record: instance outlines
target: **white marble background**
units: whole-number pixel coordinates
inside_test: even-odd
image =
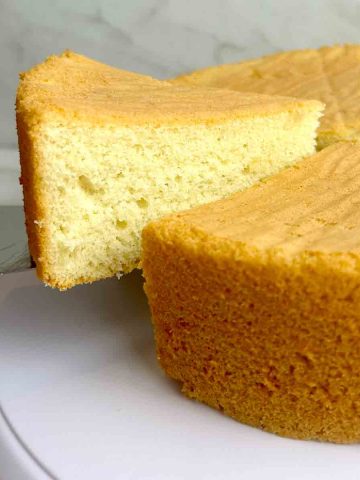
[[[280,50],[346,42],[360,42],[360,0],[23,0],[0,0],[0,148],[16,148],[16,136],[14,116],[14,102],[18,73],[30,67],[52,53],[56,53],[68,48],[120,67],[164,78],[207,65],[236,61]],[[12,164],[7,154],[6,167],[6,179]],[[3,184],[0,159],[0,191]],[[18,163],[14,160],[15,170]]]

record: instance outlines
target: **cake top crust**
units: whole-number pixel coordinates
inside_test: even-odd
[[[255,92],[265,94],[286,95],[295,97],[320,100],[326,104],[326,110],[321,122],[320,131],[326,134],[332,134],[336,131],[340,135],[350,138],[360,133],[360,45],[340,45],[336,46],[284,52],[234,64],[222,65],[196,71],[191,74],[181,76],[172,81],[176,84],[199,85],[206,87],[214,87],[227,88],[233,90]]]
[[[150,77],[118,69],[98,62],[72,52],[67,51],[58,56],[51,56],[43,63],[22,74],[17,93],[17,111],[24,114],[49,117],[53,115],[63,117],[70,116],[100,123],[102,120],[111,118],[114,122],[119,121],[127,124],[140,123],[160,125],[164,122],[171,123],[210,123],[255,115],[267,115],[277,112],[307,108],[311,110],[322,110],[320,102],[302,100],[284,97],[242,93],[216,89],[197,89],[186,86],[174,86],[167,82],[154,79]]]
[[[183,223],[211,236],[241,243],[261,250],[278,249],[287,256],[292,257],[298,253],[309,252],[341,253],[360,252],[360,147],[344,141],[331,146],[272,177],[226,199],[196,208],[164,219],[165,229]]]

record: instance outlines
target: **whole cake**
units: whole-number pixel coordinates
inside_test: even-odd
[[[339,46],[285,52],[235,64],[224,65],[207,68],[177,78],[172,82],[179,84],[226,88],[239,91],[287,95],[301,98],[316,99],[323,101],[326,105],[325,115],[322,119],[318,134],[318,145],[319,149],[339,140],[360,140],[360,45],[344,45]]]
[[[38,275],[47,284],[62,289],[129,271],[138,265],[140,252],[140,231],[146,223],[167,213],[187,208],[219,198],[252,185],[258,179],[273,173],[313,152],[318,121],[323,106],[320,102],[216,90],[179,87],[144,76],[114,68],[70,52],[54,56],[22,75],[17,94],[17,120],[27,229],[31,254],[36,263]]]
[[[240,421],[280,435],[303,439],[313,439],[344,443],[360,442],[360,147],[338,143],[269,179],[231,197],[150,223],[143,231],[143,269],[146,282],[145,287],[151,307],[159,361],[168,375],[181,382],[185,394],[218,409]]]

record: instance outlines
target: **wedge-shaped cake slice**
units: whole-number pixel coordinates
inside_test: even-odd
[[[146,281],[145,286],[152,312],[159,360],[167,374],[182,383],[184,394],[210,405],[243,422],[284,436],[340,442],[360,442],[360,147],[338,143],[269,179],[231,197],[150,223],[143,231],[143,270]]]
[[[36,263],[39,276],[48,284],[64,289],[83,282],[88,282],[131,270],[138,265],[140,250],[140,231],[147,222],[164,214],[208,202],[249,186],[260,178],[275,172],[313,152],[315,141],[315,133],[322,105],[317,102],[216,90],[206,90],[178,87],[144,76],[116,69],[68,52],[58,57],[54,56],[22,75],[17,95],[17,119],[27,227],[31,253]]]
[[[338,46],[285,52],[235,64],[224,65],[205,69],[177,78],[174,83],[181,84],[227,88],[239,91],[246,91],[270,94],[287,95],[301,98],[316,99],[323,101],[327,107],[318,134],[318,148],[323,148],[328,145],[339,140],[360,140],[360,45],[344,45]]]

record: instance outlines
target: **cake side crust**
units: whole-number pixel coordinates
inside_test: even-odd
[[[37,159],[32,137],[30,131],[30,127],[27,123],[27,118],[17,111],[16,120],[20,158],[21,174],[20,180],[23,190],[25,223],[28,239],[28,244],[31,257],[36,260],[38,277],[46,282],[46,278],[44,264],[38,260],[44,257],[46,249],[46,231],[43,230],[42,225],[38,223],[38,219],[44,217],[45,211],[41,196],[39,196],[39,181],[38,174]]]
[[[360,384],[357,373],[360,363],[360,333],[359,304],[360,256],[348,254],[324,254],[320,252],[305,252],[289,262],[279,248],[262,252],[242,243],[216,238],[182,221],[163,220],[149,225],[143,232],[143,267],[145,286],[151,309],[159,361],[167,374],[181,383],[185,394],[218,409],[244,423],[284,436],[302,439],[311,439],[341,443],[351,443],[360,441]]]

